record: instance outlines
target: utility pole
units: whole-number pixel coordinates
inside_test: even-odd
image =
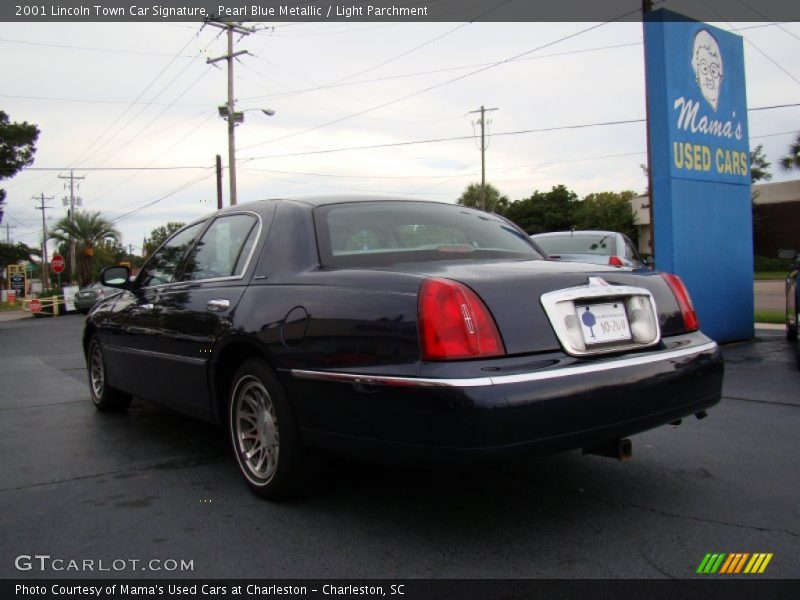
[[[650,131],[650,123],[649,104],[646,96],[645,100],[646,118],[646,135],[647,157],[646,167],[649,222],[649,253],[653,262],[651,266],[655,269],[655,264],[654,257],[655,253],[654,222],[654,195],[651,154],[652,150]],[[646,24],[647,14],[653,10],[653,4],[652,0],[642,0],[642,20],[645,58],[644,62],[645,66],[645,94],[647,97],[647,62],[646,58],[647,52],[647,29]]]
[[[10,229],[15,228],[18,226],[13,226],[8,223],[7,221],[6,226],[6,242],[7,244],[11,244],[10,231]]]
[[[481,130],[481,141],[480,145],[481,157],[481,209],[485,211],[486,209],[486,196],[485,173],[485,152],[487,148],[485,141],[485,128],[486,122],[484,113],[498,110],[498,108],[492,108],[486,109],[482,104],[479,110],[471,111],[469,114],[480,113],[480,117],[479,122]]]
[[[229,201],[231,206],[237,205],[236,184],[235,149],[235,125],[243,121],[243,113],[235,111],[233,59],[239,55],[248,54],[246,50],[233,52],[233,35],[238,32],[242,37],[255,32],[255,29],[242,26],[241,24],[232,22],[225,22],[210,20],[205,24],[226,30],[227,36],[227,53],[219,57],[207,59],[207,64],[212,64],[222,60],[227,60],[227,105],[219,107],[219,115],[227,120],[228,126],[229,180]]]
[[[42,292],[49,289],[47,273],[48,267],[47,244],[46,210],[46,209],[51,207],[44,203],[48,200],[53,200],[53,197],[45,197],[42,192],[38,200],[40,200],[40,205],[35,207],[38,210],[42,210],[42,265],[41,269],[42,285]],[[35,196],[32,199],[37,200]]]
[[[222,183],[222,165],[221,156],[217,154],[216,157],[216,177],[217,199],[217,208],[218,210],[223,208]]]
[[[75,198],[75,181],[85,179],[85,176],[75,176],[73,170],[70,170],[70,176],[57,175],[59,179],[69,180],[70,194],[68,201],[69,203],[69,210],[68,215],[70,219],[73,219],[76,201],[77,200],[80,205],[80,198]],[[70,277],[74,280],[76,272],[76,241],[74,238],[70,238]]]

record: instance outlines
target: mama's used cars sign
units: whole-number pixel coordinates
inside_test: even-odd
[[[748,127],[742,37],[665,10],[647,13],[645,24],[647,87],[653,205],[655,258],[659,269],[678,273],[687,285],[694,299],[703,330],[719,341],[750,338],[753,334],[752,231]]]
[[[669,61],[667,75],[673,95],[669,134],[672,148],[672,175],[701,179],[750,183],[745,91],[741,47],[741,38],[697,22],[693,27],[676,28],[674,41],[686,60]]]

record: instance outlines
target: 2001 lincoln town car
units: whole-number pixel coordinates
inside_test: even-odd
[[[275,499],[296,489],[310,447],[380,458],[435,462],[499,460],[526,453],[580,448],[621,457],[629,451],[627,436],[693,415],[701,416],[720,399],[723,365],[717,345],[701,333],[688,293],[677,276],[653,272],[639,273],[597,265],[547,261],[524,232],[502,217],[455,205],[409,200],[335,197],[260,201],[225,209],[180,229],[150,257],[133,283],[125,267],[109,267],[102,281],[123,290],[97,304],[88,317],[83,338],[93,403],[100,410],[124,410],[134,395],[227,427],[240,471],[255,493]]]

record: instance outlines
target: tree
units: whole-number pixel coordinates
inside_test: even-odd
[[[95,246],[110,242],[118,242],[120,238],[120,233],[112,223],[101,216],[99,212],[75,211],[71,217],[65,217],[60,220],[50,233],[50,238],[66,244],[72,238],[76,243],[76,249],[77,277],[80,284],[85,285],[91,282],[93,273],[94,255]]]
[[[760,144],[750,152],[750,165],[751,183],[755,183],[762,180],[767,181],[772,180],[772,175],[767,169],[772,165],[766,159],[763,149],[763,145]],[[752,188],[751,195],[751,208],[753,228],[754,235],[761,232],[765,223],[764,215],[757,210],[756,200],[760,192]]]
[[[578,198],[576,194],[568,189],[563,185],[553,186],[551,192],[544,192],[534,191],[530,197],[511,203],[506,211],[505,216],[530,234],[571,229],[574,223],[574,216],[575,208]]]
[[[798,134],[797,138],[790,146],[788,154],[780,159],[780,165],[782,169],[787,170],[797,169],[800,170],[800,134]]]
[[[155,228],[150,233],[149,237],[144,245],[144,253],[149,256],[153,252],[169,237],[178,230],[185,226],[185,222],[167,222],[166,224]]]
[[[0,180],[7,179],[13,176],[23,168],[33,163],[36,148],[35,144],[40,132],[37,126],[26,122],[19,123],[10,121],[8,115],[0,110]],[[0,223],[2,223],[6,193],[5,189],[0,189]]]
[[[574,224],[576,229],[615,231],[625,234],[635,242],[638,240],[638,230],[634,223],[635,219],[634,213],[630,202],[637,194],[629,189],[620,193],[612,192],[593,193],[588,195],[575,206],[575,219]]]
[[[486,211],[503,215],[509,205],[509,199],[505,196],[500,194],[499,190],[490,184],[486,183]],[[456,202],[461,205],[480,209],[482,204],[482,197],[481,184],[471,182]]]
[[[100,272],[104,267],[116,265],[123,261],[128,260],[128,254],[126,249],[116,240],[111,239],[102,241],[94,246],[93,261],[91,277],[92,282],[98,280]]]
[[[750,166],[751,182],[755,183],[762,180],[767,181],[772,180],[772,175],[767,169],[772,165],[767,160],[763,150],[763,145],[760,144],[750,152]]]
[[[12,244],[0,243],[0,266],[4,267],[10,264],[16,263],[20,261],[30,261],[32,256],[35,255],[37,256],[41,253],[37,250],[29,247],[23,243]]]

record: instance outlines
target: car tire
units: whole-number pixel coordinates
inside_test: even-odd
[[[250,359],[243,363],[232,380],[228,405],[228,431],[235,457],[240,471],[251,490],[260,497],[272,500],[286,499],[294,496],[305,486],[307,474],[304,465],[304,453],[294,416],[283,388],[275,372],[262,360]]]
[[[87,357],[87,369],[91,399],[94,405],[98,410],[106,412],[115,412],[122,411],[128,408],[132,400],[130,395],[108,385],[106,375],[106,368],[102,348],[97,338],[93,337],[90,342]]]

